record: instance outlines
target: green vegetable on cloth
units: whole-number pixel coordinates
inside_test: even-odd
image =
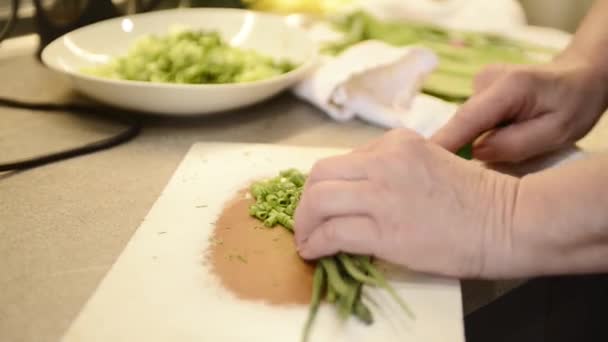
[[[125,56],[119,57],[104,65],[81,70],[86,74],[105,78],[136,81],[187,84],[221,84],[251,82],[271,78],[289,72],[295,68],[295,64],[288,61],[278,61],[254,51],[233,47],[223,41],[217,32],[211,32],[187,30],[176,30],[164,36],[149,35],[137,40]]]
[[[434,25],[409,21],[392,21],[380,20],[363,11],[359,11],[329,19],[333,28],[344,35],[342,39],[329,43],[324,47],[323,52],[330,55],[337,55],[354,44],[367,40],[378,40],[396,46],[405,46],[412,45],[425,47],[435,52],[439,58],[439,66],[427,79],[423,85],[423,92],[453,102],[463,102],[473,94],[473,82],[475,75],[488,65],[497,63],[516,64],[535,64],[551,58],[557,52],[548,48],[506,38],[498,35],[445,29]]]

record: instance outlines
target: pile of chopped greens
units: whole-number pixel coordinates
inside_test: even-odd
[[[340,253],[334,256],[323,258],[317,261],[313,279],[313,289],[308,318],[304,326],[302,341],[305,342],[309,340],[311,329],[322,300],[326,301],[335,305],[340,318],[346,320],[352,315],[365,324],[370,325],[374,320],[372,313],[362,299],[362,289],[363,285],[384,288],[410,318],[414,318],[414,314],[386,279],[384,275],[373,263],[369,256],[363,256]],[[280,172],[279,176],[253,183],[250,188],[250,192],[256,202],[249,207],[249,214],[263,222],[266,227],[273,228],[279,225],[292,232],[294,228],[293,216],[301,197],[306,179],[306,175],[294,168]],[[459,157],[467,160],[472,158],[472,146],[469,144],[456,153]]]
[[[125,56],[114,59],[110,63],[97,67],[82,70],[87,74],[101,77],[124,80],[187,84],[219,84],[251,82],[271,78],[293,70],[296,66],[288,61],[278,61],[254,51],[233,47],[223,41],[218,33],[212,32],[185,30],[179,30],[164,36],[149,35],[139,39],[128,52]]]
[[[370,257],[340,253],[336,256],[322,258],[317,263],[313,280],[313,291],[308,320],[305,325],[302,337],[303,342],[309,339],[311,328],[322,299],[335,304],[340,317],[346,321],[352,314],[365,324],[373,324],[373,315],[362,299],[361,293],[363,285],[385,288],[410,317],[414,316],[412,312],[387,281],[382,273],[371,261]],[[254,183],[250,188],[250,192],[256,201],[250,208],[250,215],[264,222],[265,226],[272,228],[279,225],[293,232],[293,216],[303,190],[306,176],[297,170],[292,169],[281,172],[279,176]]]
[[[489,64],[499,63],[518,64],[533,64],[550,58],[556,52],[548,48],[510,39],[497,35],[444,29],[430,24],[407,21],[386,21],[377,19],[364,12],[355,12],[347,15],[334,18],[330,21],[334,28],[344,34],[344,39],[331,43],[325,47],[324,52],[328,54],[338,54],[354,44],[367,40],[379,40],[397,46],[415,45],[429,48],[437,54],[440,60],[438,68],[432,73],[423,86],[423,92],[455,102],[462,102],[473,94],[473,79],[476,74]]]

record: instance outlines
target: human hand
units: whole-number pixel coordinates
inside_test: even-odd
[[[473,154],[476,159],[489,162],[517,162],[564,147],[583,137],[596,123],[608,104],[608,83],[589,61],[569,54],[543,66],[512,66],[498,65],[489,67],[477,76],[475,82],[475,94],[431,140],[451,151],[455,151],[462,146],[479,138],[474,145]]]
[[[510,252],[510,236],[513,208],[518,185],[518,179],[485,169],[478,164],[466,161],[427,141],[412,131],[403,129],[392,131],[376,141],[348,154],[322,160],[314,166],[309,176],[295,216],[296,241],[300,255],[309,260],[341,252],[374,256],[419,271],[459,277],[488,277],[500,275]]]

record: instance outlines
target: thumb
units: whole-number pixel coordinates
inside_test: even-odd
[[[502,64],[494,64],[484,68],[484,69],[475,76],[473,84],[474,92],[475,94],[479,94],[491,86],[495,82],[503,76],[508,71],[514,67],[508,65]]]
[[[483,91],[469,99],[443,127],[431,137],[431,141],[453,152],[474,141],[484,133],[494,128],[503,122],[511,120],[517,115],[517,111],[522,108],[529,93],[528,88],[516,81],[515,77],[503,77],[500,78]]]
[[[373,255],[373,245],[378,242],[378,233],[377,228],[374,222],[371,218],[362,216],[344,216],[332,218],[324,222],[311,233],[307,240],[298,244],[298,250],[301,257],[305,259],[314,259],[335,254],[339,252],[344,252],[365,255]]]
[[[564,142],[560,137],[564,136],[560,127],[560,122],[549,116],[541,116],[541,117],[510,125],[492,132],[479,141],[474,148],[474,155],[476,159],[488,162],[519,162],[544,153],[557,148]]]

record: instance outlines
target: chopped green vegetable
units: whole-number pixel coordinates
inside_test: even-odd
[[[104,65],[92,68],[84,68],[83,72],[90,75],[114,79],[151,82],[189,84],[217,84],[250,82],[274,77],[295,69],[295,64],[284,60],[278,61],[254,51],[233,47],[223,41],[217,32],[212,32],[185,30],[179,30],[164,36],[151,35],[138,39],[125,56],[119,57]]]
[[[355,256],[342,253],[337,256],[322,258],[317,263],[313,280],[313,294],[308,318],[305,325],[303,335],[303,342],[309,338],[311,326],[319,307],[321,298],[325,297],[327,301],[336,305],[339,315],[343,320],[353,315],[366,324],[371,324],[373,320],[372,313],[362,301],[361,294],[363,285],[376,286],[388,289],[392,296],[396,296],[396,294],[379,271],[374,268],[368,257]],[[250,206],[249,211],[250,215],[264,222],[264,225],[270,228],[280,225],[289,230],[293,231],[293,214],[302,194],[306,176],[297,170],[291,169],[282,172],[276,177],[251,184],[250,191],[256,202]],[[363,264],[365,260],[370,264]],[[368,271],[373,268],[373,272]]]

